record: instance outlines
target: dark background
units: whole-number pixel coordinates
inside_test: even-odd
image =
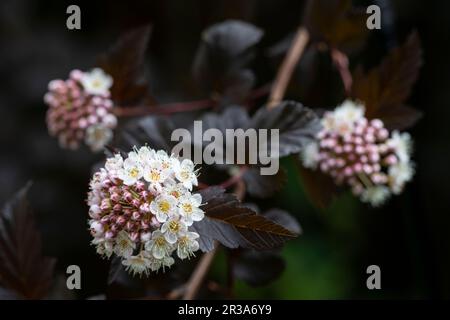
[[[0,202],[4,203],[12,194],[29,180],[34,181],[30,196],[44,240],[45,253],[58,259],[57,270],[63,275],[67,265],[76,264],[81,267],[83,280],[79,298],[104,292],[107,263],[99,258],[89,243],[85,198],[92,165],[101,159],[103,155],[92,155],[85,149],[75,152],[59,149],[56,140],[48,136],[45,121],[46,107],[42,100],[49,80],[66,77],[71,69],[87,70],[94,64],[96,55],[105,51],[124,30],[150,21],[154,26],[147,57],[152,92],[162,102],[187,100],[200,97],[190,75],[192,60],[203,30],[211,24],[230,18],[249,21],[266,31],[261,47],[267,48],[291,33],[299,25],[303,2],[294,0],[198,1],[45,1],[1,0],[0,5],[0,146]],[[411,30],[417,29],[423,44],[424,64],[409,103],[424,112],[424,117],[411,132],[415,140],[415,160],[418,164],[415,179],[401,196],[395,197],[381,209],[371,210],[348,195],[343,195],[327,210],[314,209],[304,194],[301,182],[289,159],[282,163],[290,171],[288,184],[279,195],[267,201],[271,205],[292,211],[302,225],[305,234],[287,245],[283,252],[288,265],[282,277],[271,285],[261,288],[252,288],[242,283],[237,283],[237,297],[294,299],[349,298],[450,298],[450,202],[448,198],[448,186],[450,155],[448,146],[450,106],[450,3],[443,1],[385,1],[377,2],[383,6],[382,30],[371,32],[366,46],[356,58],[368,66],[377,64],[390,47],[403,40]],[[372,264],[380,265],[382,274],[382,290],[369,292],[366,287],[366,267]],[[69,4],[79,4],[81,8],[82,29],[69,31],[66,27],[66,9]],[[263,67],[260,81],[273,79],[275,71]],[[224,273],[219,260],[212,273],[220,280]],[[358,1],[354,3],[366,5],[371,1]]]

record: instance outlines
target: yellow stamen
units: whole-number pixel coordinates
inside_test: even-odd
[[[168,212],[170,208],[170,203],[167,201],[161,201],[158,206],[159,206],[159,209],[163,212]]]
[[[178,232],[179,228],[180,228],[180,224],[176,221],[171,221],[169,224],[169,228],[173,233]]]
[[[184,203],[182,206],[184,211],[187,213],[191,213],[192,211],[192,205],[189,203]]]
[[[139,172],[140,171],[136,168],[132,168],[129,172],[130,176],[134,178],[136,178],[138,176]]]
[[[160,237],[156,239],[155,242],[157,246],[164,246],[165,244],[165,239],[162,237]]]

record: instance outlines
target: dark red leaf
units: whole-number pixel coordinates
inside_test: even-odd
[[[113,85],[111,89],[112,98],[117,105],[124,106],[135,105],[149,98],[148,84],[145,78],[144,67],[145,52],[147,47],[151,29],[150,25],[147,25],[128,32],[121,36],[112,48],[105,54],[99,57],[98,65],[107,73],[113,77]]]
[[[40,235],[36,227],[31,209],[26,198],[26,196],[31,184],[29,183],[22,189],[4,206],[0,219],[0,285],[5,288],[15,292],[19,296],[29,299],[37,299],[44,298],[49,291],[52,280],[53,271],[55,260],[42,256],[42,249]]]
[[[248,207],[243,207],[233,194],[224,193],[225,190],[219,187],[212,187],[200,191],[204,204],[202,208],[205,212],[205,217],[202,221],[196,222],[193,226],[193,230],[200,234],[200,249],[203,251],[212,251],[214,239],[218,241],[223,245],[230,248],[235,248],[240,247],[261,250],[273,249],[280,246],[285,242],[298,236],[297,234],[266,218],[262,215],[257,214]]]
[[[393,49],[378,67],[371,69],[368,73],[364,73],[361,68],[357,68],[354,74],[353,79],[352,98],[363,101],[366,108],[366,116],[371,119],[376,118],[383,120],[390,124],[391,129],[398,129],[405,128],[415,123],[420,116],[419,112],[409,107],[405,107],[404,103],[410,94],[414,84],[416,82],[422,62],[422,52],[419,38],[417,33],[413,32],[402,46]]]

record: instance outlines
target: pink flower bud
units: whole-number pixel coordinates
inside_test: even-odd
[[[357,145],[359,145],[363,144],[363,139],[361,137],[357,136],[356,136],[354,137],[353,138],[353,143]]]
[[[384,127],[384,125],[382,121],[378,119],[372,119],[370,123],[370,125],[376,129],[380,129]]]
[[[373,135],[375,134],[376,130],[374,127],[368,126],[365,131],[366,135],[374,136]]]
[[[115,233],[112,231],[110,230],[105,233],[105,238],[107,239],[111,239],[115,237]]]
[[[125,225],[126,221],[127,221],[125,217],[124,216],[120,216],[116,219],[116,223],[121,226]]]
[[[355,150],[356,154],[360,154],[358,155],[365,153],[365,148],[363,146],[359,145],[358,144],[355,148]]]
[[[331,168],[335,167],[336,163],[336,160],[333,158],[329,158],[327,161],[327,165]]]
[[[344,159],[340,158],[336,158],[336,167],[340,168],[344,167],[346,163]]]
[[[131,232],[130,235],[130,239],[134,242],[135,242],[140,238],[139,236],[139,232]]]
[[[110,209],[111,208],[111,204],[109,199],[103,199],[101,203],[101,207],[100,205],[102,211],[106,211]]]
[[[383,162],[387,164],[388,165],[393,165],[397,163],[398,161],[397,157],[395,155],[391,154],[385,158]]]
[[[343,153],[343,148],[340,146],[338,145],[333,148],[335,149],[333,149],[336,154],[340,154]]]
[[[101,187],[107,188],[111,187],[112,184],[110,180],[108,179],[104,179],[106,180],[103,180],[101,184],[103,186]]]
[[[126,224],[125,229],[126,227],[126,230],[130,231],[134,230],[134,223],[130,221],[129,220]]]
[[[125,200],[125,201],[130,202],[132,202],[133,198],[133,195],[129,192],[125,192],[123,196]]]
[[[375,142],[375,137],[374,135],[370,133],[366,133],[364,137],[365,141],[369,143],[371,143]]]
[[[147,203],[142,204],[139,208],[140,210],[141,211],[145,213],[151,212],[150,211],[150,205]]]
[[[141,192],[145,190],[145,185],[142,181],[138,181],[135,185],[136,186],[136,190],[139,192]]]
[[[132,219],[135,220],[139,220],[142,216],[142,214],[138,211],[134,211],[132,214]]]
[[[81,81],[82,78],[84,74],[83,72],[77,69],[75,69],[71,71],[69,77],[70,75],[70,78],[77,82]]]
[[[131,202],[131,203],[134,207],[139,208],[141,203],[138,199],[133,199]]]
[[[353,168],[354,172],[359,173],[363,171],[363,165],[360,163],[355,163],[353,166]]]
[[[344,152],[349,153],[353,151],[353,146],[350,144],[345,144],[343,148]]]
[[[353,171],[352,167],[345,167],[343,172],[345,176],[349,177],[349,176],[353,175],[354,171]]]
[[[380,157],[378,153],[377,152],[374,152],[370,153],[369,157],[371,162],[373,163],[377,163],[380,159]]]
[[[112,195],[111,193],[110,199],[114,202],[119,202],[121,198],[121,196],[117,193],[113,193]]]
[[[389,134],[390,133],[386,130],[388,129],[383,128],[381,129],[377,132],[377,138],[380,140],[384,140],[388,138]]]
[[[373,170],[372,166],[368,164],[364,164],[363,166],[363,170],[366,174],[370,174],[374,171]]]

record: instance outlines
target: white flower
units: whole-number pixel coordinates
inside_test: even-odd
[[[155,257],[150,258],[150,269],[153,271],[157,271],[162,267],[164,272],[165,267],[169,267],[174,264],[174,260],[172,257],[168,256],[164,256],[163,258],[159,259],[153,258]]]
[[[346,100],[332,112],[327,112],[323,118],[322,122],[322,126],[328,131],[332,131],[336,132],[342,136],[346,136],[352,133],[356,122],[364,117],[364,106],[356,103],[350,100]]]
[[[162,195],[159,195],[152,201],[150,205],[150,209],[155,216],[156,216],[157,220],[162,223],[166,221],[171,214],[176,213],[177,207],[177,199],[174,197],[170,195],[160,194]]]
[[[93,152],[97,152],[102,150],[106,144],[107,144],[112,140],[113,136],[113,131],[109,128],[101,124],[98,124],[89,126],[86,130],[85,142],[90,148]]]
[[[195,240],[199,238],[199,234],[198,234],[194,232],[183,232],[179,237],[177,247],[177,254],[180,259],[184,259],[194,255],[194,252],[198,250],[199,248],[199,244],[197,240]]]
[[[106,240],[103,238],[94,238],[91,243],[94,245],[96,245],[96,250],[98,254],[105,257],[110,258],[113,252],[113,245],[112,241],[108,240]]]
[[[137,154],[141,162],[141,166],[145,166],[150,163],[151,160],[155,158],[155,152],[154,150],[149,148],[150,147],[143,146],[137,150]]]
[[[91,233],[94,237],[98,237],[102,236],[104,232],[104,228],[102,224],[99,222],[94,220],[90,223],[90,227]]]
[[[89,216],[94,219],[98,219],[100,216],[101,210],[98,204],[92,204],[89,209]]]
[[[173,174],[174,170],[174,168],[177,168],[180,164],[179,160],[173,156],[169,156],[165,151],[161,150],[160,150],[156,152],[156,157],[160,162],[163,170],[166,176],[169,176]]]
[[[361,196],[361,201],[370,203],[373,207],[377,207],[384,203],[388,198],[389,198],[390,194],[389,188],[388,188],[384,186],[373,186],[375,187],[370,187],[364,190]]]
[[[148,272],[148,268],[150,267],[150,260],[145,251],[141,251],[138,255],[128,257],[128,258],[122,261],[122,265],[126,266],[126,270],[132,273],[133,273],[133,275],[145,273],[147,276]]]
[[[114,253],[118,256],[128,258],[132,255],[135,248],[136,248],[136,244],[131,240],[127,232],[126,232],[122,230],[118,234],[115,240],[114,251]]]
[[[198,184],[197,177],[194,171],[194,165],[192,161],[188,159],[184,159],[180,164],[176,165],[174,169],[175,171],[175,176],[188,190],[192,190],[193,185],[197,185]]]
[[[172,245],[168,242],[167,241],[164,235],[160,230],[155,230],[152,235],[152,239],[145,244],[145,250],[146,250],[151,253],[152,256],[156,259],[161,259],[166,256],[169,256],[172,251]]]
[[[184,196],[179,199],[178,208],[179,206],[179,212],[183,220],[187,226],[191,226],[194,221],[201,221],[204,217],[204,212],[199,207],[201,204],[202,198],[200,194],[195,194],[191,196]]]
[[[162,164],[160,160],[159,160],[154,159],[149,161],[149,163],[145,166],[144,171],[143,178],[148,182],[151,184],[160,184],[164,182],[167,177],[167,173],[163,168]]]
[[[115,154],[114,157],[107,158],[105,165],[106,170],[113,176],[117,176],[119,173],[123,168],[123,159],[121,155],[119,154]]]
[[[410,134],[405,132],[406,133],[401,133],[397,131],[393,131],[392,134],[391,138],[387,141],[388,146],[392,148],[397,156],[401,162],[405,162],[409,161],[412,150],[412,140]]]
[[[315,142],[311,142],[304,147],[301,153],[301,157],[303,165],[306,168],[315,169],[317,166],[319,154],[319,147],[317,143]]]
[[[353,124],[357,121],[363,118],[365,110],[364,106],[353,101],[349,100],[345,100],[341,105],[336,108],[334,112],[335,118],[337,122],[342,121],[348,122]]]
[[[124,160],[123,164],[123,168],[119,173],[119,178],[124,181],[122,182],[126,185],[132,185],[136,183],[142,176],[143,171],[136,154],[130,153],[128,158]]]
[[[389,183],[392,190],[394,194],[398,194],[402,192],[405,183],[411,181],[414,174],[414,165],[410,162],[400,162],[396,164],[391,166],[390,166],[388,171],[389,177]]]
[[[81,78],[80,82],[85,90],[88,94],[97,95],[109,95],[109,90],[113,83],[112,77],[106,74],[103,70],[99,68],[95,68],[89,72],[85,72]]]
[[[179,235],[187,230],[187,226],[186,225],[178,216],[173,216],[175,217],[170,217],[161,227],[161,232],[163,232],[164,236],[168,243],[173,244],[177,241]]]
[[[178,183],[176,182],[172,179],[168,179],[165,183],[165,187],[166,193],[173,196],[177,199],[178,199],[190,193],[183,185],[182,183]]]

